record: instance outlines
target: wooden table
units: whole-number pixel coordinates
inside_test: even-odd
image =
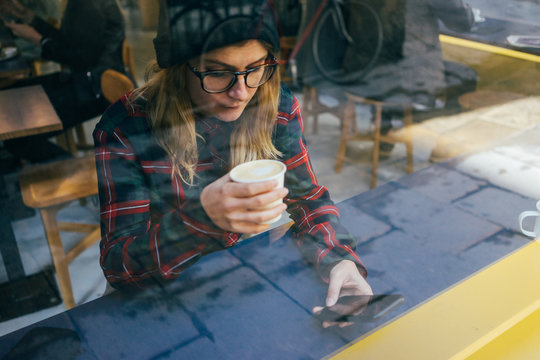
[[[63,129],[62,124],[41,85],[0,91],[0,140],[5,140]],[[0,250],[9,280],[24,278],[25,274],[18,249],[11,225],[11,220],[9,216],[9,211],[4,201],[7,197],[5,193],[5,186],[1,186],[0,193],[0,227],[3,233],[1,237]]]
[[[42,87],[39,85],[31,86],[0,91],[0,140],[4,140],[33,135],[54,131],[62,129],[62,124]]]
[[[449,359],[445,355],[466,346],[507,320],[521,307],[527,306],[522,293],[529,288],[521,285],[526,278],[538,279],[527,273],[507,274],[502,282],[496,282],[501,271],[516,267],[515,263],[527,264],[538,274],[538,250],[526,258],[519,255],[531,245],[531,240],[518,233],[517,215],[523,210],[533,208],[536,201],[495,185],[488,180],[462,172],[457,161],[435,165],[346,200],[338,204],[343,224],[358,241],[357,251],[368,268],[370,284],[376,293],[400,293],[406,302],[386,317],[372,323],[358,323],[348,327],[323,329],[320,323],[311,313],[311,308],[323,302],[327,287],[312,268],[302,259],[290,233],[276,240],[266,233],[251,238],[230,249],[209,254],[182,273],[177,281],[169,285],[132,293],[112,293],[0,338],[0,358],[17,346],[22,351],[18,356],[24,359],[24,343],[41,338],[40,355],[54,357],[59,345],[86,359],[128,358],[133,359],[167,358],[234,359],[312,359],[324,357],[348,346],[372,331],[399,328],[400,333],[416,340],[411,348],[387,331],[381,347],[360,350],[350,359],[419,359],[423,349],[430,349],[422,359]],[[484,299],[477,282],[469,284],[470,276],[489,287],[494,304],[500,304],[502,299],[509,303],[503,317],[499,309],[479,304],[488,314],[451,319],[474,299]],[[441,300],[429,306],[419,322],[411,321],[424,302],[434,297]],[[473,275],[487,266],[496,270],[487,282]],[[369,353],[378,349],[393,352],[388,357],[370,357]],[[512,265],[501,259],[519,249]]]

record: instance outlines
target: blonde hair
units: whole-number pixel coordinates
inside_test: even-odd
[[[188,68],[186,64],[178,65],[163,69],[159,68],[156,61],[152,61],[147,68],[146,77],[146,84],[131,94],[130,101],[134,102],[138,97],[146,100],[145,111],[151,122],[154,136],[157,142],[169,156],[172,166],[172,176],[177,175],[186,183],[192,185],[196,176],[196,168],[198,160],[197,138],[202,136],[196,132],[195,124],[196,120],[187,85]],[[276,69],[271,79],[258,88],[252,99],[240,117],[236,121],[237,125],[231,135],[230,168],[244,162],[259,159],[274,159],[281,155],[272,142],[271,138],[278,110],[280,81],[279,73]]]

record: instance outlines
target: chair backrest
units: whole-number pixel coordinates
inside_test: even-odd
[[[124,39],[122,47],[122,59],[127,72],[129,76],[131,76],[132,80],[136,82],[136,74],[134,57],[132,48],[127,41],[127,39]]]
[[[114,103],[119,99],[125,94],[133,90],[134,86],[133,82],[125,75],[117,71],[109,69],[102,73],[101,78],[101,90],[104,96],[110,103]]]

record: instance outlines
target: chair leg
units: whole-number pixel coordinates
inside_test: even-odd
[[[86,136],[83,124],[78,124],[75,128],[77,140],[77,148],[84,150],[88,147],[89,147],[89,145],[86,140]]]
[[[343,162],[345,157],[346,150],[346,146],[348,141],[349,133],[351,130],[351,124],[355,122],[356,120],[355,106],[354,101],[348,100],[346,104],[343,123],[341,127],[341,136],[340,143],[336,160],[335,172],[340,173],[342,169]]]
[[[370,185],[371,189],[375,188],[377,183],[378,169],[379,155],[380,135],[382,116],[382,105],[375,105],[376,112],[375,115],[375,129],[373,139],[373,151],[372,170],[371,183]]]
[[[316,134],[318,133],[318,112],[320,108],[319,103],[317,91],[314,87],[310,87],[311,112],[313,116],[313,133]]]
[[[410,174],[414,172],[414,168],[413,147],[413,141],[412,136],[407,135],[405,141],[406,150],[407,164],[407,173]],[[412,112],[410,108],[406,108],[404,114],[404,127],[408,127],[413,124],[412,123]]]
[[[77,156],[77,148],[74,136],[73,130],[72,129],[68,129],[64,131],[65,136],[67,145],[67,149],[73,156]]]
[[[67,309],[73,308],[75,305],[68,266],[69,263],[64,250],[60,235],[56,218],[57,208],[46,208],[40,210],[49,247],[57,275],[61,294],[66,308]]]

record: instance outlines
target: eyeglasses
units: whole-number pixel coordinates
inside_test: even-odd
[[[278,64],[277,59],[272,58],[262,65],[256,66],[247,70],[238,72],[222,70],[224,71],[212,71],[200,72],[194,67],[188,64],[189,69],[200,79],[202,89],[208,93],[214,94],[223,92],[229,89],[236,83],[239,75],[243,75],[246,86],[250,88],[256,88],[267,82],[273,75]]]

